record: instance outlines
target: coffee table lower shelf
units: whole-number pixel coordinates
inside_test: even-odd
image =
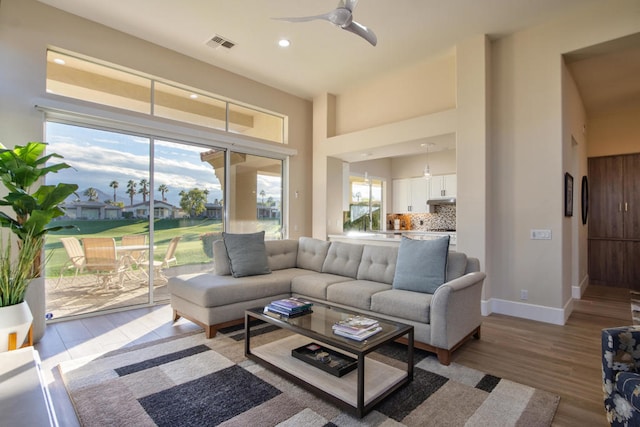
[[[256,362],[267,365],[295,383],[305,386],[314,392],[318,392],[338,404],[346,404],[361,417],[372,408],[375,404],[408,381],[408,372],[375,360],[369,357],[365,357],[364,408],[358,408],[357,400],[358,384],[357,369],[341,377],[337,377],[291,356],[291,350],[309,343],[311,338],[296,334],[276,341],[253,348],[248,356]],[[353,357],[353,355],[323,343],[323,345]]]

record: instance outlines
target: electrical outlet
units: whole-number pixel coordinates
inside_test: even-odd
[[[528,291],[526,290],[521,290],[521,300],[527,300],[528,298]]]
[[[530,232],[530,239],[535,240],[551,240],[552,238],[552,231],[549,229],[531,229]]]

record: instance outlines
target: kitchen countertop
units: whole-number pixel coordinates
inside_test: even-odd
[[[413,239],[424,240],[436,239],[448,235],[450,236],[450,246],[453,250],[457,242],[457,236],[455,231],[432,231],[410,230],[399,230],[397,231],[385,231],[359,232],[353,231],[341,234],[333,234],[328,236],[330,241],[340,241],[356,243],[362,243],[386,245],[399,245],[402,236],[404,235]]]

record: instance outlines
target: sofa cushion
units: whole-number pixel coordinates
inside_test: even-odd
[[[257,275],[269,274],[271,271],[269,267],[264,239],[265,232],[261,231],[256,233],[238,234],[222,233],[228,256],[232,275],[236,278]]]
[[[225,276],[231,274],[229,259],[227,253],[226,247],[223,240],[221,239],[213,241],[214,268],[214,272],[216,275]]]
[[[390,285],[374,281],[361,280],[349,281],[332,284],[327,289],[327,301],[349,306],[360,309],[369,310],[371,305],[371,299],[373,295],[379,292],[386,291],[391,289]]]
[[[168,288],[170,293],[199,306],[208,308],[255,300],[290,293],[291,280],[294,275],[307,273],[303,270],[293,269],[277,270],[271,274],[242,277],[242,281],[230,276],[213,276],[209,273],[185,274],[170,278]]]
[[[466,254],[459,252],[449,251],[447,259],[446,278],[446,282],[453,280],[462,276],[465,274],[467,266],[467,258]]]
[[[406,237],[402,237],[398,253],[398,258],[393,283],[393,289],[407,290],[418,292],[434,293],[437,288],[445,282],[448,250],[449,244],[449,236],[433,240],[413,240]]]
[[[433,295],[426,293],[419,293],[403,290],[394,289],[376,293],[371,297],[371,311],[378,313],[423,323],[430,323],[430,307]]]
[[[322,272],[327,273],[340,275],[353,278],[356,278],[362,255],[364,245],[360,244],[352,244],[341,242],[331,242],[326,258],[322,267]]]
[[[398,247],[388,246],[365,245],[363,251],[357,274],[357,279],[362,280],[370,280],[390,284],[392,284],[394,278],[398,253]]]
[[[269,267],[272,271],[290,268],[295,268],[297,259],[298,243],[296,240],[266,240],[265,244]]]
[[[348,278],[343,276],[324,273],[311,273],[307,272],[307,274],[294,277],[291,283],[291,292],[295,295],[299,295],[314,299],[325,301],[327,297],[326,288],[332,284],[351,280]]]
[[[326,257],[331,242],[307,237],[300,237],[298,242],[297,267],[318,272],[322,272],[322,267]]]

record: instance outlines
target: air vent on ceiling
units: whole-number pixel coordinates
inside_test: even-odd
[[[207,45],[216,49],[222,46],[223,47],[229,49],[230,49],[235,46],[235,43],[223,37],[216,34],[213,38],[206,43]]]

